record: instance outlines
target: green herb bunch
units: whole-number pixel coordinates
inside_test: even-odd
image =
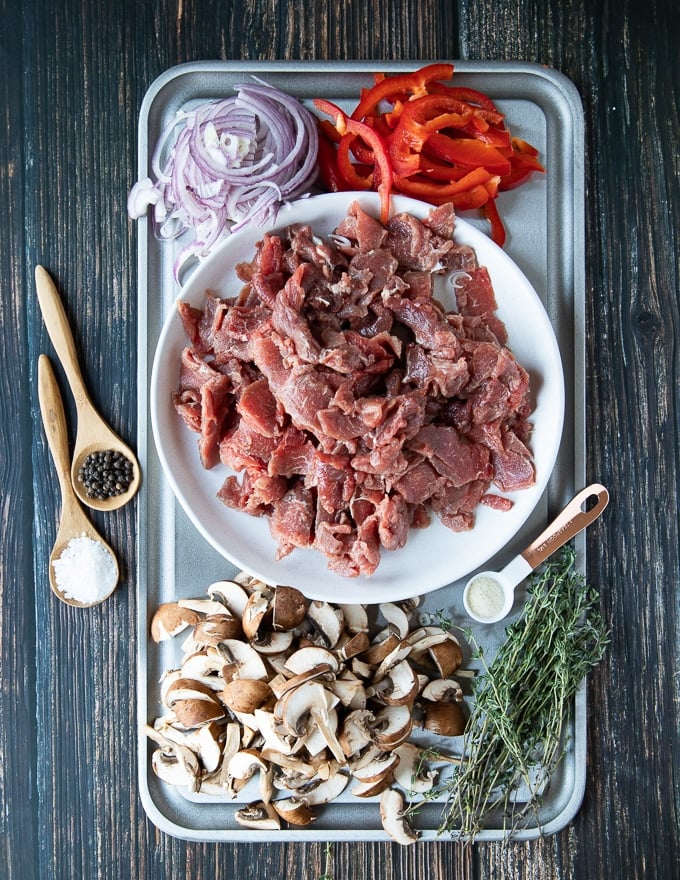
[[[488,667],[483,652],[471,634],[467,634],[483,666],[474,686],[474,705],[463,742],[463,762],[449,781],[440,832],[450,832],[455,838],[472,841],[494,816],[494,823],[501,822],[507,840],[533,817],[538,823],[538,811],[552,776],[564,756],[566,745],[565,730],[570,717],[573,698],[587,673],[601,661],[609,638],[598,608],[599,596],[574,569],[575,551],[567,546],[554,561],[546,563],[531,579],[528,588],[531,595],[521,618],[506,629],[506,639]]]

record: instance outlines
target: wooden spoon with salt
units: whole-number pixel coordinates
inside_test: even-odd
[[[140,467],[135,455],[102,418],[96,410],[87,392],[79,366],[73,335],[60,296],[50,275],[42,266],[36,266],[35,275],[38,298],[47,330],[64,369],[75,400],[78,418],[74,453],[71,468],[71,480],[75,492],[82,503],[93,509],[109,511],[119,508],[132,499],[140,486]],[[102,498],[90,497],[85,486],[78,478],[81,466],[90,454],[107,451],[118,452],[132,463],[132,480],[122,494]]]
[[[115,554],[89,521],[74,492],[71,479],[67,429],[62,398],[49,359],[43,353],[38,360],[38,390],[41,413],[49,447],[54,461],[61,490],[62,508],[56,539],[49,560],[49,579],[52,590],[60,600],[72,606],[87,607],[98,604],[108,598],[115,589],[119,579],[118,563]],[[72,539],[77,539],[84,536],[97,543],[110,555],[116,574],[111,577],[112,585],[106,593],[92,602],[83,602],[66,596],[59,586],[55,572],[54,561],[59,560]]]

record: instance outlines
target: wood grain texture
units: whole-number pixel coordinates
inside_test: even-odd
[[[603,877],[671,879],[680,875],[678,788],[671,769],[678,764],[678,451],[680,447],[678,257],[680,202],[678,19],[671,1],[521,0],[375,0],[276,2],[272,0],[157,0],[153,3],[40,0],[25,5],[0,0],[0,132],[0,343],[3,353],[0,464],[4,529],[0,569],[0,876],[9,880],[169,878],[319,878],[327,868],[335,880],[394,878],[530,878],[562,880]],[[610,513],[590,532],[588,574],[601,589],[613,640],[606,660],[589,681],[589,773],[584,805],[571,827],[551,838],[526,844],[462,846],[444,842],[403,849],[389,843],[334,844],[328,861],[324,844],[204,845],[174,839],[156,830],[142,811],[136,784],[134,507],[93,518],[124,562],[123,581],[111,602],[85,613],[62,605],[51,597],[45,565],[56,529],[57,487],[38,416],[35,367],[40,352],[52,353],[34,296],[33,267],[39,261],[52,272],[64,297],[91,396],[123,438],[134,439],[136,418],[135,229],[125,216],[125,199],[135,173],[137,116],[144,93],[157,74],[179,62],[204,59],[410,59],[437,58],[526,59],[554,66],[573,79],[583,96],[587,133],[588,475],[611,488]],[[59,370],[69,416],[74,412]]]

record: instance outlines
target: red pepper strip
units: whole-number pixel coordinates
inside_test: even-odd
[[[352,134],[360,137],[373,152],[374,170],[373,186],[377,183],[377,190],[380,195],[381,205],[381,221],[386,224],[389,218],[390,196],[392,190],[393,176],[392,169],[384,140],[376,131],[369,126],[346,115],[343,110],[331,102],[324,99],[316,99],[313,104],[318,110],[333,118],[336,129],[341,135]]]
[[[429,84],[437,80],[451,80],[454,69],[452,64],[436,64],[427,65],[411,73],[397,75],[385,78],[378,82],[367,92],[362,94],[361,100],[351,115],[353,120],[362,120],[373,111],[382,100],[389,100],[390,96],[406,94],[416,96],[425,95]]]
[[[341,137],[334,125],[328,120],[318,120],[318,126],[321,132],[326,139],[336,144],[339,143]]]
[[[499,247],[503,248],[506,238],[506,233],[504,225],[501,219],[494,199],[490,199],[483,205],[483,211],[491,227],[491,238]]]
[[[317,161],[320,175],[326,188],[332,192],[346,191],[352,189],[351,185],[342,176],[338,167],[336,148],[333,142],[328,139],[319,123],[320,133],[318,144],[318,156]]]
[[[510,160],[498,150],[491,146],[474,139],[464,138],[454,138],[434,132],[428,140],[429,150],[438,158],[471,169],[482,166],[488,171],[503,176],[510,173],[511,167]]]
[[[480,167],[465,175],[460,180],[447,184],[420,179],[396,177],[394,183],[402,191],[427,199],[431,196],[447,198],[468,191],[478,186],[484,186],[494,178],[486,169]],[[487,198],[489,193],[485,190]]]
[[[476,111],[491,124],[496,125],[502,124],[505,116],[493,103],[488,97],[482,95],[484,102],[487,106],[478,103],[471,98],[475,91],[447,85],[439,82],[434,82],[429,85],[429,94],[447,95],[452,98],[463,101]],[[472,93],[469,100],[464,96],[466,92]]]
[[[484,143],[485,143],[498,149],[505,154],[509,154],[512,150],[511,135],[507,129],[494,126],[488,126],[484,129],[480,129],[478,124],[481,120],[479,116],[475,116],[470,124],[464,131]]]
[[[341,137],[338,147],[337,159],[340,172],[346,180],[352,184],[355,189],[370,189],[373,183],[373,174],[371,173],[364,177],[359,174],[357,170],[357,166],[351,161],[350,154],[353,144],[356,140],[355,136],[351,134],[346,134]]]

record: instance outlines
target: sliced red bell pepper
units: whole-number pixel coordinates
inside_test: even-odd
[[[494,147],[471,138],[454,138],[434,132],[428,139],[428,145],[432,153],[439,158],[464,167],[472,169],[481,166],[491,172],[502,176],[510,173],[511,167],[510,160]]]
[[[483,206],[483,211],[490,224],[491,230],[491,238],[501,248],[505,245],[506,233],[505,228],[498,211],[495,199],[489,199]]]
[[[320,123],[319,127],[318,152],[317,161],[320,175],[323,182],[327,189],[332,192],[348,191],[352,188],[340,173],[338,165],[336,148],[333,142],[330,141],[322,128]]]
[[[373,129],[364,123],[347,116],[343,110],[328,100],[322,99],[316,99],[313,104],[319,110],[332,118],[338,132],[343,136],[348,134],[360,137],[372,151],[373,155],[374,169],[372,183],[380,194],[381,208],[381,221],[386,224],[389,218],[390,201],[393,179],[392,169],[384,139]]]
[[[449,80],[453,77],[454,66],[446,63],[434,63],[423,67],[411,73],[394,75],[381,80],[363,94],[359,103],[351,115],[353,120],[362,120],[373,112],[380,102],[394,96],[408,95],[412,96],[425,95],[429,84],[437,80]]]

